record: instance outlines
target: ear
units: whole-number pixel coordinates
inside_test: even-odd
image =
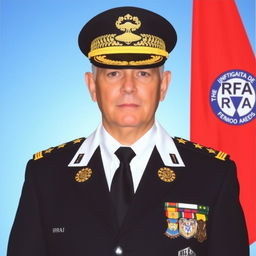
[[[96,102],[97,101],[96,92],[96,84],[95,82],[93,73],[89,72],[86,72],[85,76],[85,80],[90,94],[92,99],[92,100]]]
[[[160,101],[163,101],[165,97],[170,83],[171,77],[171,72],[169,71],[164,71],[162,75],[162,80],[160,86]]]

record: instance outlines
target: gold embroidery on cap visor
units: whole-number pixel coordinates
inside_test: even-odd
[[[157,63],[163,60],[163,57],[168,57],[168,53],[166,50],[165,42],[160,38],[156,36],[149,34],[135,34],[131,32],[138,29],[142,25],[138,17],[128,14],[122,17],[119,17],[115,24],[118,29],[125,32],[121,35],[113,34],[107,34],[100,36],[96,38],[92,41],[90,51],[88,54],[89,59],[93,58],[97,62],[104,64],[111,65],[118,65],[122,66],[127,65],[145,65]],[[114,60],[106,57],[107,54],[142,54],[151,55],[147,59],[141,60],[134,60],[130,61],[122,60]]]
[[[126,61],[114,60],[108,59],[106,55],[102,55],[104,56],[95,56],[94,59],[96,61],[103,64],[112,65],[125,66],[130,65],[134,66],[147,65],[154,64],[162,61],[163,59],[163,57],[159,56],[155,56],[151,55],[149,59],[144,60],[132,61]]]

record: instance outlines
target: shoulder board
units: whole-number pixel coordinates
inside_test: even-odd
[[[68,147],[75,144],[80,144],[86,139],[84,138],[80,138],[73,140],[69,142],[61,144],[61,145],[55,147],[51,147],[45,150],[38,152],[33,155],[33,160],[37,160],[43,158],[48,155],[53,154],[51,153],[56,152]]]
[[[184,145],[188,148],[190,148],[194,150],[196,150],[209,155],[210,156],[220,160],[225,161],[229,159],[229,155],[227,153],[213,149],[213,148],[203,146],[203,145],[193,142],[183,139],[184,138],[175,137],[174,140],[179,144]]]

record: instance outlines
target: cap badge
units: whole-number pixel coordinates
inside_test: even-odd
[[[141,23],[138,17],[130,15],[131,14],[127,14],[124,16],[119,17],[115,24],[118,29],[122,31],[124,31],[126,32],[122,34],[115,37],[116,40],[123,42],[129,45],[130,44],[133,42],[138,41],[141,39],[141,36],[135,34],[131,32],[136,30],[141,27]]]
[[[161,168],[158,171],[158,175],[161,180],[165,182],[173,182],[175,180],[176,176],[175,172],[172,169],[165,167]]]
[[[75,180],[80,183],[83,182],[87,181],[91,176],[92,174],[92,169],[88,168],[84,168],[80,170],[76,173]]]

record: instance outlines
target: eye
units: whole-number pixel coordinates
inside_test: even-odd
[[[150,73],[145,71],[140,71],[139,74],[139,76],[144,77],[149,77],[150,75]]]
[[[119,73],[118,71],[112,71],[107,73],[107,77],[113,78],[111,77],[116,77],[120,74]]]

